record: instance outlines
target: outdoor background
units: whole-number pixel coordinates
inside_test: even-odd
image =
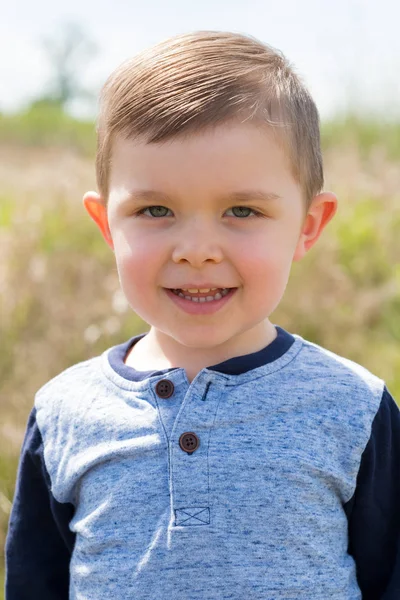
[[[321,113],[326,186],[340,197],[338,214],[314,249],[294,268],[284,301],[272,319],[284,327],[366,366],[386,381],[392,393],[400,400],[400,92],[398,75],[400,68],[399,4],[389,1],[338,0],[334,3],[314,0],[273,2],[268,0],[186,2],[178,0],[145,2],[68,2],[68,11],[45,0],[16,0],[1,9],[0,41],[0,555],[3,549],[13,495],[17,462],[25,427],[36,389],[72,363],[87,359],[147,328],[129,309],[119,287],[113,255],[84,211],[81,200],[84,191],[95,188],[94,165],[96,96],[110,70],[139,50],[177,33],[201,29],[219,29],[246,32],[283,50],[311,89]]]

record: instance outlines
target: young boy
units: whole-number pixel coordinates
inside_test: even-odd
[[[121,286],[133,310],[150,325],[150,331],[110,349],[101,356],[73,366],[45,385],[37,395],[23,446],[7,543],[7,600],[189,599],[194,600],[396,600],[400,599],[400,412],[382,381],[362,367],[271,324],[270,317],[282,298],[292,264],[311,248],[336,211],[336,196],[322,191],[323,179],[317,108],[306,89],[281,54],[250,37],[230,33],[202,32],[172,38],[122,65],[107,81],[102,95],[97,163],[99,193],[88,192],[83,204],[115,254]]]

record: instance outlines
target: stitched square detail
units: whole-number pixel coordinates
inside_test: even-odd
[[[175,509],[175,525],[191,525],[202,525],[210,523],[210,511],[209,507],[187,507],[189,508]]]

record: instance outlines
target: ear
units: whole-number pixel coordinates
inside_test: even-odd
[[[307,213],[293,258],[294,261],[299,261],[316,242],[324,229],[329,222],[335,215],[337,208],[337,198],[332,192],[323,192],[314,197],[311,203]]]
[[[86,210],[91,218],[95,221],[108,245],[114,250],[113,243],[109,227],[106,203],[98,193],[91,191],[85,194],[83,198],[83,202]]]

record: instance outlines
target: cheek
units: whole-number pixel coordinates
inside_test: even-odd
[[[144,290],[147,284],[154,280],[154,277],[157,272],[157,266],[160,261],[159,251],[145,243],[145,240],[135,239],[135,243],[131,242],[124,236],[120,235],[114,239],[114,249],[117,266],[120,279],[124,291],[131,290],[137,287]]]
[[[256,281],[259,277],[261,287],[263,282],[268,286],[268,281],[285,279],[291,267],[294,249],[290,244],[283,244],[281,240],[270,235],[258,240],[254,239],[243,245],[238,246],[236,253],[237,263],[241,265],[241,269],[244,279],[252,279]]]

